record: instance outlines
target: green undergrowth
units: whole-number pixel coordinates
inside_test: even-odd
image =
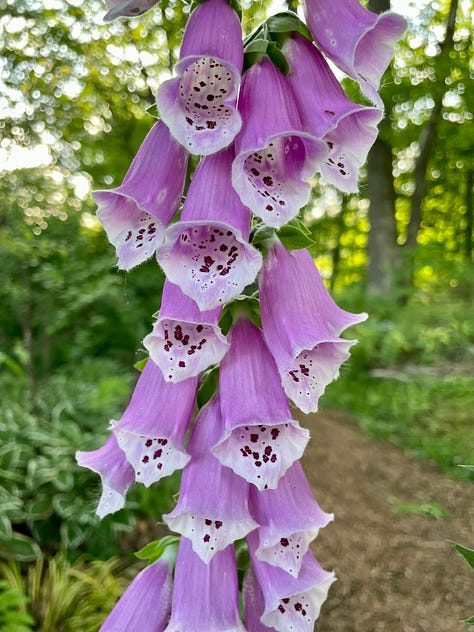
[[[472,471],[457,467],[461,464],[474,464],[474,426],[473,422],[474,400],[474,328],[471,304],[473,283],[468,281],[456,288],[429,294],[418,293],[402,308],[391,300],[364,302],[356,294],[338,297],[338,302],[348,309],[369,311],[370,317],[368,321],[349,330],[347,337],[357,338],[360,342],[352,349],[352,357],[342,370],[340,379],[329,386],[322,402],[323,407],[343,410],[351,414],[366,433],[373,437],[389,441],[401,448],[410,450],[414,455],[434,461],[448,474],[462,478],[473,478]]]
[[[170,477],[158,486],[148,489],[134,484],[128,493],[126,507],[101,521],[94,513],[102,490],[99,475],[77,465],[74,454],[78,450],[96,450],[106,441],[110,419],[119,419],[130,396],[133,382],[138,374],[131,369],[127,371],[110,361],[85,360],[82,364],[63,368],[37,386],[34,399],[29,391],[27,381],[6,370],[0,376],[0,389],[9,396],[0,402],[0,558],[28,562],[39,559],[42,554],[53,554],[59,550],[67,550],[71,560],[83,552],[104,559],[121,553],[121,545],[128,533],[132,532],[137,518],[148,518],[157,523],[164,512],[170,511],[174,503],[172,494],[177,487],[176,478]]]
[[[40,557],[35,563],[24,565],[14,561],[0,563],[0,622],[5,632],[28,632],[32,630],[39,632],[96,632],[125,589],[131,578],[135,573],[138,567],[125,569],[123,564],[116,557],[106,561],[81,559],[71,564],[62,552],[51,558]]]

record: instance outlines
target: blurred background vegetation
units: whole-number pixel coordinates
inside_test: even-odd
[[[13,630],[95,630],[123,587],[122,572],[135,531],[171,508],[177,478],[161,483],[162,493],[138,488],[131,491],[127,508],[100,523],[93,514],[99,493],[98,476],[75,466],[74,451],[99,448],[105,437],[109,419],[120,417],[135,378],[132,365],[140,356],[140,341],[150,329],[164,280],[154,260],[127,274],[115,270],[115,255],[96,219],[90,190],[118,185],[153,120],[147,113],[159,82],[171,76],[189,6],[175,0],[163,0],[156,9],[138,19],[103,25],[104,6],[97,0],[0,0],[0,197],[0,305],[0,545],[0,626]],[[349,334],[360,339],[339,380],[328,388],[322,406],[348,411],[366,432],[436,462],[451,476],[466,477],[473,474],[457,465],[474,462],[472,411],[474,407],[474,347],[472,243],[473,223],[473,58],[470,1],[395,2],[391,5],[409,20],[409,28],[382,83],[387,115],[362,177],[359,195],[345,196],[315,179],[314,196],[303,214],[317,244],[312,252],[339,304],[347,309],[368,311],[371,319]],[[248,2],[244,5],[245,31],[253,29],[272,8],[268,2]],[[81,628],[72,614],[86,598],[96,606],[81,615]],[[389,8],[389,0],[370,0],[369,7],[377,11]],[[357,88],[346,78],[345,87],[354,100],[362,100]],[[121,554],[120,563],[100,561]]]

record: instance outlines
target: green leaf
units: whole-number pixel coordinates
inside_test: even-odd
[[[277,235],[285,247],[289,250],[293,250],[311,247],[315,244],[314,240],[308,235],[306,226],[304,230],[299,226],[288,224],[277,231]]]
[[[74,486],[74,480],[73,473],[68,470],[62,470],[57,473],[56,477],[52,481],[54,486],[60,491],[66,492],[72,490]]]
[[[468,619],[464,620],[464,623],[471,625],[474,625],[474,616],[473,616]]]
[[[252,42],[247,45],[245,49],[245,53],[260,53],[265,54],[267,50],[268,44],[269,46],[269,41],[263,38],[258,38],[253,40]]]
[[[136,362],[133,366],[136,369],[141,372],[144,368],[149,358],[148,357],[148,356]]]
[[[298,17],[295,13],[289,12],[282,12],[269,17],[266,21],[269,33],[285,33],[298,32],[306,38],[312,41],[312,38],[306,26]]]
[[[63,523],[60,528],[61,538],[63,544],[70,548],[75,548],[79,546],[84,541],[86,536],[86,532],[74,521],[64,522]]]
[[[274,64],[285,76],[289,74],[290,68],[289,64],[285,56],[275,42],[271,42],[267,48],[267,54],[268,56]]]
[[[257,326],[261,328],[260,310],[259,299],[255,296],[248,296],[242,294],[229,301],[224,307],[219,321],[219,325],[224,335],[226,335],[231,329],[233,322],[244,312],[246,316],[252,320]]]
[[[10,540],[12,536],[12,529],[11,520],[5,515],[0,515],[0,540]]]
[[[159,113],[158,110],[157,105],[158,104],[154,103],[147,108],[146,109],[146,113],[155,119],[160,119]]]
[[[470,566],[474,569],[474,550],[463,546],[459,544],[452,542],[452,543],[454,547],[466,560]]]
[[[149,543],[143,548],[134,555],[140,559],[147,560],[152,563],[158,560],[163,554],[167,547],[179,543],[180,538],[176,536],[166,536],[158,540],[153,541]]]
[[[12,537],[7,541],[0,541],[0,557],[7,559],[14,559],[21,562],[29,562],[37,560],[41,557],[41,550],[37,543],[31,538],[23,534],[13,533]]]
[[[275,229],[265,225],[260,224],[251,231],[251,235],[250,240],[253,245],[257,246],[261,244],[265,241],[272,238],[275,234]]]
[[[201,384],[198,391],[197,396],[197,403],[199,410],[210,400],[217,389],[219,381],[219,367],[220,366],[216,365],[204,373],[201,379]]]

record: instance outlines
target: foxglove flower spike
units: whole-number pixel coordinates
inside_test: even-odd
[[[153,126],[140,147],[121,185],[115,189],[94,191],[92,196],[98,205],[97,215],[105,230],[110,243],[115,247],[118,258],[118,269],[129,270],[148,259],[162,242],[165,229],[177,210],[182,195],[187,168],[188,154],[170,135],[165,123],[159,122]]]

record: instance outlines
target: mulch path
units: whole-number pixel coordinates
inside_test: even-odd
[[[462,557],[446,542],[451,539],[474,549],[474,487],[471,483],[449,479],[430,463],[418,460],[388,444],[369,439],[358,430],[351,419],[341,413],[324,411],[302,418],[303,425],[311,430],[312,437],[303,459],[304,467],[317,499],[323,509],[336,514],[335,521],[321,531],[314,545],[315,554],[324,568],[336,572],[338,580],[332,587],[315,629],[319,632],[459,632],[471,629],[461,620],[474,615],[474,573]],[[397,503],[437,503],[449,513],[448,518],[438,519],[429,516],[394,512]]]

